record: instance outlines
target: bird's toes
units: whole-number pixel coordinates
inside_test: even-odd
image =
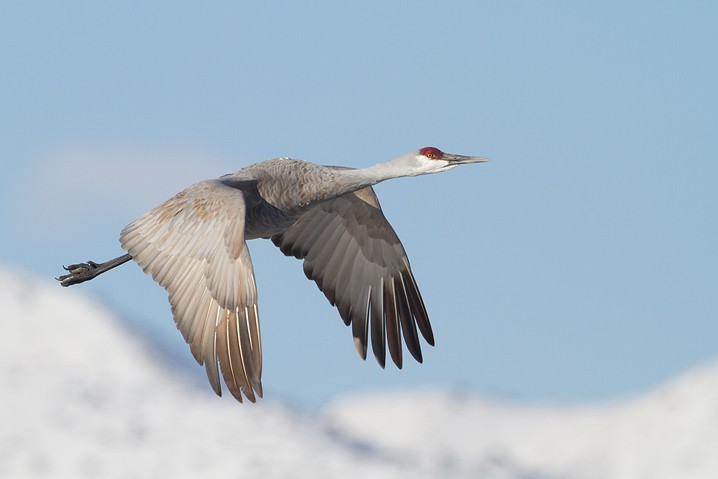
[[[62,286],[68,286],[72,284],[72,280],[73,276],[72,274],[68,274],[66,275],[62,275],[58,277],[54,278],[60,282]]]
[[[80,272],[93,269],[97,267],[96,263],[92,261],[88,261],[84,263],[72,264],[68,266],[63,266],[63,269],[72,273],[76,272]]]
[[[70,273],[57,277],[56,280],[60,282],[62,286],[66,287],[75,284],[83,282],[94,277],[94,271],[98,266],[94,261],[89,261],[84,263],[72,264],[68,266],[63,266],[63,268]]]

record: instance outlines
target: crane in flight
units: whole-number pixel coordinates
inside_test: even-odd
[[[63,287],[82,283],[132,259],[168,292],[173,317],[197,362],[204,366],[210,383],[216,394],[221,395],[220,372],[230,393],[241,403],[244,395],[251,402],[262,396],[262,356],[256,285],[247,240],[259,238],[270,239],[285,255],[304,260],[304,271],[338,310],[345,324],[351,327],[358,354],[365,360],[369,343],[377,362],[384,368],[387,345],[393,363],[402,368],[402,336],[409,352],[418,362],[423,362],[418,333],[432,346],[434,339],[428,315],[401,242],[383,214],[372,186],[387,179],[443,172],[462,164],[486,162],[486,158],[445,153],[435,147],[425,147],[387,162],[360,169],[325,166],[288,158],[272,159],[248,166],[235,173],[192,185],[125,227],[120,234],[121,247],[128,253],[104,263],[86,262],[63,267],[68,273],[57,278]]]

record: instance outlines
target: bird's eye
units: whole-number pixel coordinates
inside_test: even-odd
[[[443,155],[442,151],[434,147],[425,147],[420,150],[420,154],[430,159],[441,159]]]

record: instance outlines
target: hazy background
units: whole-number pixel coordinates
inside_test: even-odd
[[[49,278],[61,274],[61,264],[89,260],[103,261],[120,254],[118,232],[127,223],[194,181],[223,174],[271,157],[290,156],[324,164],[364,167],[430,144],[455,153],[489,156],[495,161],[438,175],[392,181],[376,187],[386,214],[405,245],[434,326],[438,346],[425,351],[425,365],[407,363],[403,371],[358,360],[348,328],[312,282],[305,280],[300,261],[286,258],[268,242],[250,242],[258,283],[263,333],[265,394],[312,406],[349,392],[420,386],[465,389],[534,400],[591,400],[633,392],[718,355],[718,192],[718,6],[712,2],[312,2],[309,6],[298,2],[88,2],[17,2],[0,8],[0,262]],[[193,361],[171,318],[165,292],[131,263],[78,289],[114,307],[183,368]],[[191,366],[198,381],[205,381],[202,368]]]

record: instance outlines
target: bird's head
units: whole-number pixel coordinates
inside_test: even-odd
[[[445,171],[453,168],[461,164],[476,163],[480,163],[490,161],[485,157],[457,155],[443,152],[437,148],[433,147],[425,147],[414,152],[404,155],[403,159],[410,167],[412,171],[411,176],[435,173]]]

